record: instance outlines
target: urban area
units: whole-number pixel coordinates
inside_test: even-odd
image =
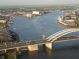
[[[21,6],[14,7],[16,6],[12,7],[0,7],[0,59],[28,59],[32,59],[32,57],[36,59],[40,59],[37,57],[38,58],[34,57],[33,56],[33,55],[37,56],[37,52],[39,57],[39,54],[41,59],[40,50],[46,51],[46,53],[50,55],[52,51],[54,51],[57,47],[56,43],[57,45],[58,43],[59,47],[62,46],[66,49],[64,46],[65,44],[66,46],[70,45],[69,47],[73,48],[74,45],[74,49],[79,47],[75,46],[79,44],[79,27],[78,29],[79,25],[79,7],[77,6],[72,6],[66,5],[68,6],[64,5],[64,6],[59,5],[61,6],[55,5],[57,6],[53,6],[37,7],[19,7]],[[21,55],[23,56],[23,53],[26,53],[27,57],[27,58],[25,56],[23,57],[21,57]],[[48,59],[56,59],[58,58],[55,58],[55,54],[54,57]],[[42,56],[44,56],[43,54],[42,52]],[[31,57],[27,56],[30,55]],[[61,43],[62,42],[64,43]]]

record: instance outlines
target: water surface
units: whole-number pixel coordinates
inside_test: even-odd
[[[65,27],[61,26],[62,25],[57,22],[58,18],[58,16],[62,14],[61,12],[57,11],[51,11],[53,12],[43,15],[34,17],[30,19],[26,18],[27,17],[18,16],[14,16],[12,21],[14,22],[14,23],[10,25],[9,30],[11,30],[17,33],[18,34],[21,41],[32,40],[37,40],[43,37],[41,36],[44,35],[47,37],[51,35],[51,34],[55,34],[54,33],[63,29],[65,29]],[[64,48],[66,47],[79,45],[79,43],[78,45],[79,41],[75,41],[75,43],[73,42],[69,43],[71,42],[67,42],[55,43],[53,44],[53,48],[54,48],[56,49],[50,52],[45,52],[47,51],[43,50],[43,48],[38,51],[38,52],[33,54],[31,53],[33,55],[30,55],[26,52],[22,53],[17,59],[79,59],[79,55],[78,57],[79,52],[79,48],[78,47],[68,48]],[[76,33],[74,34],[77,34],[79,34],[79,33]],[[72,33],[70,34],[73,34],[75,33]],[[61,48],[61,49],[58,48],[62,47]]]

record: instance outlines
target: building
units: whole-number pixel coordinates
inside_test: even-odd
[[[40,15],[40,12],[38,11],[32,11],[32,14],[35,15]]]
[[[0,16],[0,23],[6,23],[6,19],[5,16]]]
[[[5,16],[1,16],[0,14],[0,28],[6,28],[6,26],[7,20]]]
[[[31,18],[33,16],[32,13],[29,12],[24,15],[25,16],[28,18]]]
[[[78,13],[74,11],[72,12],[68,13],[70,12],[64,13],[65,14],[61,16],[63,17],[60,17],[58,21],[60,22],[58,23],[60,23],[67,26],[74,27],[78,27],[79,22],[78,18],[79,20],[79,15],[76,14]]]

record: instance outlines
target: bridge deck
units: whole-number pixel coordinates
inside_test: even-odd
[[[48,38],[44,39],[37,40],[33,41],[19,42],[14,42],[16,43],[12,42],[9,42],[1,44],[0,45],[0,51],[4,50],[13,49],[26,47],[29,45],[39,44],[37,45],[45,44],[47,42],[53,42],[59,38],[65,35],[70,33],[79,31],[79,28],[72,28],[68,29],[62,30],[56,33],[49,36]]]
[[[14,42],[16,43],[12,42],[9,42],[0,44],[0,51],[4,50],[7,49],[5,50],[18,48],[28,47],[26,46],[30,45],[39,44],[37,45],[43,44],[47,41],[45,40],[35,40],[37,41],[32,41],[20,42]]]

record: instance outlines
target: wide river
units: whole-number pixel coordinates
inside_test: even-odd
[[[55,34],[54,33],[63,29],[65,29],[65,27],[61,26],[62,25],[57,22],[58,18],[58,15],[59,17],[62,13],[63,12],[55,11],[51,11],[51,13],[45,14],[40,16],[36,16],[30,19],[25,17],[19,16],[14,16],[12,20],[12,21],[15,23],[11,24],[10,23],[9,30],[11,30],[15,32],[19,35],[19,39],[22,41],[31,40],[36,40],[41,39],[44,34],[46,38],[47,37],[51,35],[51,34]],[[64,46],[74,45],[73,44],[73,42],[69,43],[71,42],[64,42],[60,43],[54,43],[54,48],[62,47],[64,47],[64,49],[63,48],[61,49],[56,49],[55,51],[47,52],[44,50],[42,49],[44,48],[41,49],[37,52],[33,54],[31,52],[31,55],[27,55],[27,52],[21,54],[17,59],[79,59],[78,54],[79,56],[79,50],[76,46],[76,48],[66,48]],[[78,45],[79,41],[75,41],[76,45],[77,43]],[[76,34],[78,34],[77,32]]]
[[[19,35],[19,39],[24,41],[25,40],[36,40],[43,37],[41,36],[44,35],[47,37],[56,32],[59,31],[65,27],[62,27],[57,21],[59,15],[61,15],[61,12],[55,11],[51,11],[53,12],[43,15],[34,17],[30,19],[26,18],[27,17],[17,16],[13,17],[13,20],[12,20],[14,23],[10,25],[9,29],[15,32]]]

